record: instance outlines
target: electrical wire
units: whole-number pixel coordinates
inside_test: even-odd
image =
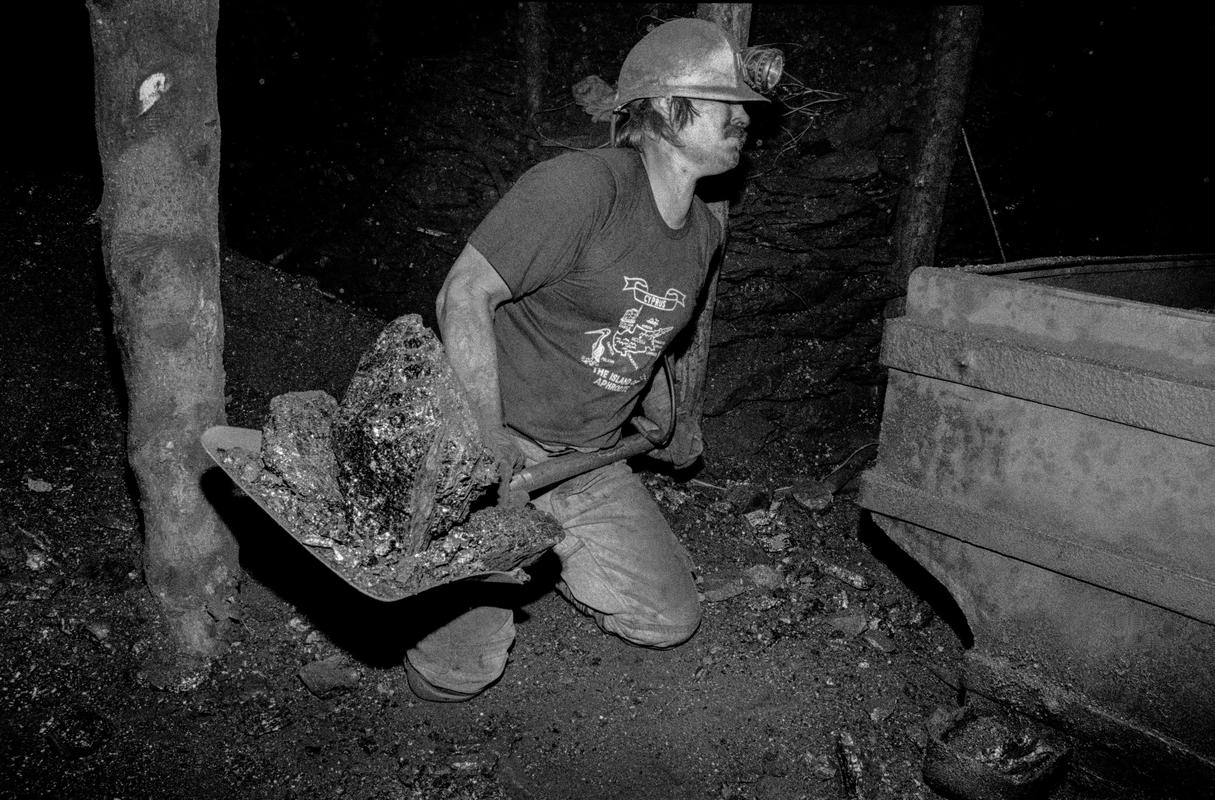
[[[963,125],[961,129],[963,142],[983,201],[988,215],[1002,263],[1008,262],[991,206],[983,185],[964,125]]]

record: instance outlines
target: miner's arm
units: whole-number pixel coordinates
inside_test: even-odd
[[[472,244],[466,245],[449,272],[436,301],[437,318],[449,362],[471,403],[486,442],[499,458],[499,469],[507,472],[501,478],[509,481],[509,472],[520,465],[522,455],[504,428],[493,323],[493,317],[497,308],[511,297],[510,289],[487,259]]]

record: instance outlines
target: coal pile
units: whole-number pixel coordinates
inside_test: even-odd
[[[220,463],[283,527],[344,579],[378,599],[400,599],[443,583],[488,573],[507,573],[560,540],[563,531],[554,519],[530,507],[508,510],[485,505],[486,490],[497,483],[492,454],[482,445],[477,423],[449,367],[441,343],[412,313],[390,323],[364,357],[341,403],[323,391],[286,393],[273,398],[259,444],[225,448]]]

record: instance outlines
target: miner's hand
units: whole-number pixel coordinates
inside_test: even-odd
[[[690,415],[679,413],[676,417],[674,430],[669,441],[663,442],[668,432],[666,426],[662,426],[645,416],[635,417],[632,422],[636,429],[657,447],[648,454],[651,458],[670,464],[677,469],[684,469],[694,464],[703,452],[703,439],[699,424]]]
[[[494,456],[498,490],[498,506],[517,507],[527,503],[527,493],[512,491],[510,485],[515,473],[524,466],[525,458],[514,435],[504,427],[499,426],[495,428],[483,429],[482,438],[485,446]],[[522,501],[518,500],[521,493]]]
[[[663,369],[657,371],[642,401],[643,414],[633,419],[634,427],[656,447],[649,455],[657,460],[672,464],[677,469],[683,469],[692,465],[703,453],[703,442],[698,420],[675,406],[675,390],[671,382],[673,373],[668,361],[664,358]]]
[[[511,488],[512,478],[525,466],[525,456],[514,434],[500,424],[481,423],[483,446],[493,454],[497,485],[497,506],[509,508],[520,508],[530,500],[526,492]]]

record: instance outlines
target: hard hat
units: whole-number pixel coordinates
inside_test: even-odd
[[[622,66],[618,80],[615,107],[617,111],[633,100],[652,97],[677,96],[735,102],[768,101],[748,86],[737,44],[732,36],[715,23],[695,18],[678,18],[659,25],[639,41],[628,54]]]

